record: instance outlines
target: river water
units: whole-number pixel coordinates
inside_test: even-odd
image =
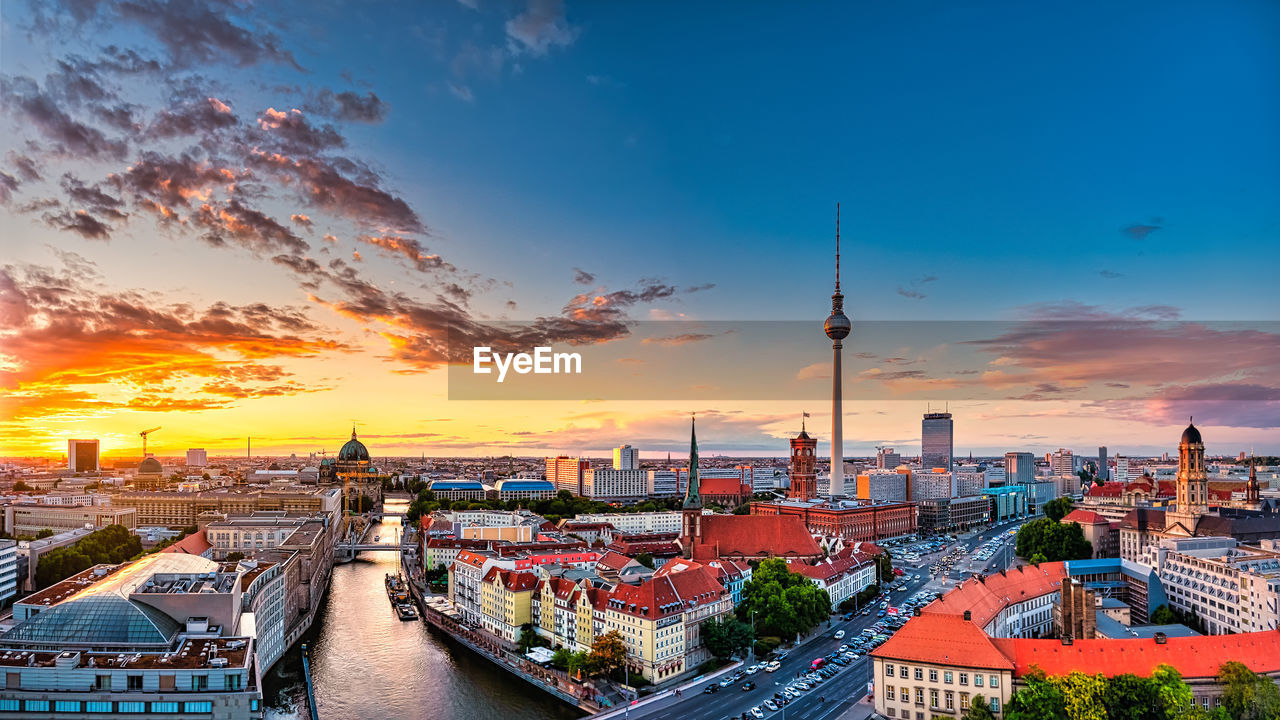
[[[420,621],[408,622],[397,619],[385,594],[384,577],[400,568],[398,552],[362,552],[353,562],[334,566],[330,587],[314,624],[303,641],[309,643],[316,700],[321,720],[384,718],[415,720],[565,720],[582,717],[580,712],[489,663]],[[299,647],[293,647],[263,679],[268,718],[272,720],[307,720]],[[385,544],[396,543],[401,520],[391,517],[371,531]],[[386,502],[388,512],[402,512],[408,503]]]

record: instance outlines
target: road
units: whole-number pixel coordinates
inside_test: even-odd
[[[662,699],[638,706],[625,717],[641,720],[727,720],[738,718],[756,706],[761,706],[769,720],[824,720],[837,717],[851,705],[866,695],[870,671],[870,659],[864,656],[848,666],[832,665],[840,671],[833,677],[772,713],[763,708],[763,702],[799,676],[807,672],[813,659],[833,652],[879,619],[874,611],[844,622],[839,614],[832,617],[830,626],[789,651],[779,670],[773,673],[761,671],[713,694],[702,692],[707,685],[716,684],[721,678],[700,683],[684,691],[682,697]],[[958,545],[970,549],[1020,524],[1016,521],[988,529],[973,536],[965,536],[936,553],[922,557],[917,564],[901,567],[912,576],[904,591],[891,593],[890,605],[899,605],[921,588],[943,592],[954,585],[954,580],[944,583],[944,578],[929,578],[929,567],[937,559]],[[1011,549],[1005,558],[999,552],[983,565],[982,572],[993,572],[1006,565],[1012,556]],[[958,563],[951,576],[968,577],[968,572],[958,570],[966,563]],[[757,684],[755,690],[745,691],[740,687],[747,679]],[[839,630],[846,630],[846,639],[836,640],[833,634]]]

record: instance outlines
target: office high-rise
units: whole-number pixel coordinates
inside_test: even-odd
[[[1050,455],[1050,462],[1052,470],[1052,474],[1062,476],[1071,475],[1075,474],[1075,462],[1073,451],[1068,449],[1061,448]]]
[[[922,446],[921,461],[922,471],[928,472],[936,468],[941,468],[948,472],[952,469],[954,450],[954,429],[952,415],[948,412],[931,412],[924,414],[922,422]]]
[[[638,450],[628,444],[614,448],[613,453],[613,469],[618,470],[632,470],[639,469],[639,465]]]
[[[1006,452],[1005,457],[1006,485],[1025,485],[1031,483],[1035,477],[1035,456],[1027,452]]]
[[[1104,481],[1109,480],[1108,457],[1107,446],[1100,446],[1098,452],[1098,466],[1097,477]]]
[[[581,458],[559,456],[552,458],[546,458],[546,480],[552,483],[557,491],[567,490],[574,494],[579,496],[583,495],[584,488],[583,483],[585,470],[589,469],[589,463]]]
[[[894,448],[886,447],[879,447],[877,450],[877,469],[886,470],[893,470],[902,464],[901,458],[900,454],[896,452]]]
[[[207,453],[205,449],[201,448],[193,448],[186,451],[186,466],[192,468],[202,468],[207,466]]]
[[[68,439],[68,469],[75,472],[94,472],[99,471],[99,441],[95,439]]]

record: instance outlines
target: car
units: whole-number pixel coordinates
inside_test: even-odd
[[[746,668],[745,673],[748,675],[752,675],[760,671],[760,666],[757,664]]]
[[[882,609],[878,611],[877,616],[878,617],[884,617],[886,614],[886,610]]]
[[[834,635],[835,639],[842,639],[846,636],[844,635],[846,634],[844,630],[838,630]]]
[[[780,661],[774,660],[766,665],[764,669],[768,672],[772,673],[777,671],[780,667]]]
[[[720,691],[722,685],[718,684],[712,684],[703,689],[703,694],[713,694]]]
[[[739,669],[733,676],[734,680],[740,680],[745,676],[745,672]]]
[[[773,699],[767,699],[763,704],[765,708],[766,708],[772,711],[776,711],[780,708]]]
[[[776,653],[776,658],[779,660],[785,659],[789,653],[785,651],[780,651]]]
[[[839,652],[844,652],[848,650],[850,645],[846,644],[842,644],[838,649]]]
[[[801,694],[789,686],[781,691],[783,696],[788,700],[796,698]]]
[[[752,708],[750,712],[753,717],[758,718],[763,718],[764,714],[760,707],[757,706]]]
[[[728,687],[734,684],[735,678],[731,676],[727,677],[718,684],[719,687]]]
[[[756,689],[756,685],[753,681],[748,681],[741,684],[741,689],[744,691],[748,691]]]

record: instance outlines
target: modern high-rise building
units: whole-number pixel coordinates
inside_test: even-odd
[[[893,470],[901,464],[901,455],[894,450],[896,449],[889,447],[877,447],[877,469],[884,470]]]
[[[1108,458],[1107,446],[1100,446],[1098,452],[1098,464],[1097,477],[1105,482],[1109,479]]]
[[[99,441],[95,439],[68,439],[68,469],[74,472],[96,472],[100,470],[99,461]]]
[[[1051,471],[1053,475],[1071,475],[1075,474],[1075,462],[1073,451],[1064,448],[1060,448],[1055,452],[1050,455]]]
[[[1027,452],[1006,452],[1005,457],[1005,470],[1006,474],[1005,485],[1025,485],[1033,481],[1036,473],[1035,468],[1035,456]]]
[[[207,454],[206,449],[196,448],[186,450],[186,463],[187,467],[204,468],[207,464]]]
[[[613,469],[618,470],[634,470],[639,469],[639,463],[638,450],[627,444],[613,449]]]
[[[588,469],[589,464],[585,459],[563,456],[551,458],[546,458],[546,480],[550,482],[555,486],[557,491],[567,490],[576,495],[581,496],[583,492],[584,471]]]
[[[921,469],[927,472],[939,467],[948,472],[952,469],[954,450],[954,428],[952,416],[949,412],[929,412],[923,415],[922,426],[922,440]]]

